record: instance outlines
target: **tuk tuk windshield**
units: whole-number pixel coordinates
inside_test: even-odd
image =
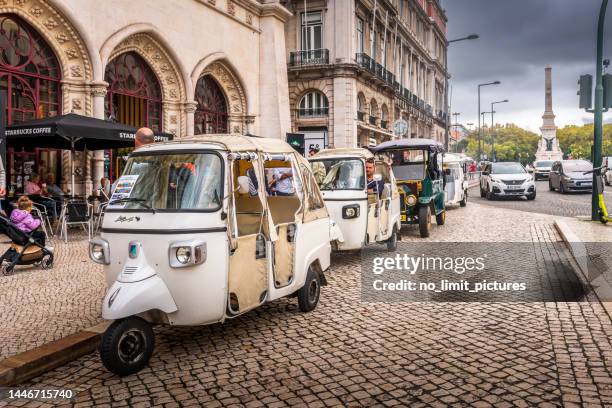
[[[335,159],[315,160],[311,162],[312,170],[320,190],[365,190],[364,164],[362,160],[358,159],[337,158]]]
[[[425,163],[423,157],[423,152],[419,151],[397,151],[392,153],[392,166],[395,177],[399,180],[423,180],[425,177]]]
[[[139,154],[131,156],[128,161],[122,176],[114,190],[111,200],[123,200],[119,208],[128,209],[141,209],[147,206],[157,210],[192,210],[215,211],[221,207],[223,194],[222,187],[222,160],[220,156],[214,153],[165,153]]]

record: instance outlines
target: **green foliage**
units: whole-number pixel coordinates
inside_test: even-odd
[[[581,126],[571,125],[557,130],[557,137],[565,158],[584,159],[591,159],[591,148],[593,141],[594,127],[593,123]],[[612,124],[606,124],[603,129],[603,156],[612,156]]]
[[[539,139],[539,135],[512,124],[497,125],[493,128],[487,127],[482,127],[482,139],[481,143],[483,152],[490,159],[494,140],[496,156],[498,161],[518,161],[524,164],[530,163],[534,161]],[[467,136],[467,154],[472,157],[476,158],[478,154],[478,133],[476,129]]]

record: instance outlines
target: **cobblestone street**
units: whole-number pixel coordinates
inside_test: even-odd
[[[320,304],[314,312],[303,314],[298,311],[295,299],[277,301],[224,324],[198,328],[156,328],[157,346],[150,365],[139,373],[122,379],[106,372],[95,352],[37,378],[24,387],[67,387],[78,391],[78,405],[147,406],[220,406],[225,405],[270,406],[304,405],[313,406],[463,406],[470,404],[480,407],[495,406],[602,406],[612,404],[612,323],[596,299],[569,303],[407,303],[366,303],[361,300],[360,257],[356,255],[336,255],[326,276],[330,285],[323,288]],[[430,241],[531,242],[546,246],[560,240],[548,215],[504,210],[472,203],[468,207],[449,211],[446,226],[434,226]],[[70,325],[68,316],[44,317],[58,330],[97,322],[102,289],[90,289],[89,295],[67,303],[82,303],[76,310],[88,311]],[[52,271],[71,270],[74,275],[97,276],[99,270],[89,262],[73,264],[72,269],[58,266]],[[414,228],[405,233],[398,252],[415,242],[423,242]],[[84,246],[73,245],[73,257],[85,259]],[[2,282],[19,279],[41,272],[23,272]],[[22,331],[26,343],[33,332]]]

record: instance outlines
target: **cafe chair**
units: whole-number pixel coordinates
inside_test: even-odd
[[[89,204],[85,201],[78,200],[80,201],[68,201],[66,202],[62,211],[61,228],[61,236],[67,244],[68,238],[68,227],[74,225],[80,225],[88,234],[88,239],[91,239],[91,215],[89,209]]]

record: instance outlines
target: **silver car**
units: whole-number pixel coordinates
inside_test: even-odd
[[[563,160],[557,161],[553,164],[549,177],[549,190],[553,191],[556,190],[563,194],[567,192],[579,191],[588,192],[592,191],[592,174],[583,174],[594,169],[591,162],[584,160]]]
[[[519,162],[496,162],[492,163],[487,163],[481,175],[480,184],[480,196],[489,200],[499,197],[520,197],[525,196],[528,200],[532,200],[536,198],[536,186],[533,178]]]
[[[540,179],[548,179],[552,166],[554,162],[551,160],[541,160],[533,163],[533,171],[534,177],[536,181]]]

